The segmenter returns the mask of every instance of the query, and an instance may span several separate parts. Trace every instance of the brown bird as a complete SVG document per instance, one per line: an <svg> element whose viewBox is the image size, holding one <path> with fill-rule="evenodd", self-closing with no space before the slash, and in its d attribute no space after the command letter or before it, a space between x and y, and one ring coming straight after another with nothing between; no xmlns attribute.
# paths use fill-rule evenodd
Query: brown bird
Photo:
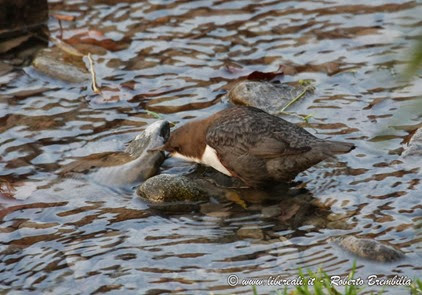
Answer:
<svg viewBox="0 0 422 295"><path fill-rule="evenodd" d="M155 149L169 152L172 156L207 165L229 176L239 178L248 186L257 187L276 182L288 182L294 179L297 174L326 159L336 154L347 153L355 148L354 144L341 142L324 140L317 138L302 128L256 108L241 106L237 106L220 111L205 119L189 122L172 132L170 137L166 144Z"/></svg>

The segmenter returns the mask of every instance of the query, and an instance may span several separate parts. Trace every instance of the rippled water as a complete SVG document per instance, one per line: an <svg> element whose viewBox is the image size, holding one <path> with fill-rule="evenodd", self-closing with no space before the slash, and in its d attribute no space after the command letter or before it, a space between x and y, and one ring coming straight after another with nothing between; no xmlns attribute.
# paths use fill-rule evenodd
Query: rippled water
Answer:
<svg viewBox="0 0 422 295"><path fill-rule="evenodd" d="M98 80L111 89L105 98L94 95L88 84L71 84L50 78L29 67L14 72L15 78L8 83L0 82L0 174L3 193L0 202L1 225L0 282L2 290L72 294L110 291L141 294L179 293L184 294L221 294L250 292L250 286L229 287L226 282L228 274L237 274L241 279L277 275L296 277L298 267L316 269L321 266L331 274L344 275L350 270L354 257L329 243L328 238L350 233L390 243L403 250L407 258L396 263L383 264L357 259L357 277L405 275L412 278L421 274L421 178L419 168L396 162L410 132L421 125L422 114L418 96L422 89L421 79L405 81L400 76L414 40L420 32L421 5L414 1L347 1L126 1L103 0L72 1L50 1L51 12L75 15L77 21L64 23L64 40L74 39L90 44L96 65ZM58 177L60 168L78 158L105 151L119 151L147 125L157 120L150 110L179 125L192 118L204 116L222 109L223 105L219 99L228 83L255 70L274 71L281 65L289 66L285 81L312 80L316 88L315 96L300 103L297 113L311 115L309 130L320 137L354 142L358 149L334 161L324 162L298 176L318 203L330 205L329 213L344 215L343 226L282 226L279 219L263 218L259 210L238 208L220 218L196 212L170 214L153 210L139 200L134 193L125 193L80 179ZM243 238L237 231L244 226L262 229L263 237L256 239ZM183 162L171 160L164 163L163 171L185 166ZM58 22L50 18L49 31L56 37L59 33ZM404 288L386 288L392 294L409 293ZM13 198L7 194L7 181L14 187ZM274 287L263 286L258 289L262 294L272 291Z"/></svg>

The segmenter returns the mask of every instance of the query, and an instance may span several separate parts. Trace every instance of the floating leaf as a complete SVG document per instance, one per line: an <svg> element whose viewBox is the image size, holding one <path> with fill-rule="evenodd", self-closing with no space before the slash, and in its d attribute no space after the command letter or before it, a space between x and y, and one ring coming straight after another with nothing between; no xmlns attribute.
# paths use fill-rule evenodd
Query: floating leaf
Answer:
<svg viewBox="0 0 422 295"><path fill-rule="evenodd" d="M236 192L235 191L226 192L226 194L225 195L227 199L237 204L246 210L247 206L244 200L242 200L240 195Z"/></svg>

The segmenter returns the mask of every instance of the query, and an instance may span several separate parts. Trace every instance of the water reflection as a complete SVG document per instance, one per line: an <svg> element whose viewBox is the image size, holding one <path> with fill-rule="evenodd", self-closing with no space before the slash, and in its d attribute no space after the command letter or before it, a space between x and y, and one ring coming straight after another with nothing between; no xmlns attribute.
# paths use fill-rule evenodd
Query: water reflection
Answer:
<svg viewBox="0 0 422 295"><path fill-rule="evenodd" d="M76 15L77 21L65 24L64 39L94 53L98 80L110 91L105 98L94 95L87 84L69 84L38 73L31 66L0 77L0 214L1 218L0 275L3 289L53 293L93 293L111 290L147 294L173 293L220 294L250 291L249 287L229 287L226 281L228 274L235 273L242 278L271 276L295 277L298 267L317 269L320 265L331 274L343 275L349 271L353 257L329 243L330 237L353 233L364 237L385 241L402 249L408 258L388 265L358 260L358 275L365 278L368 274L417 276L420 272L421 259L420 232L420 168L398 160L403 141L420 123L420 111L416 107L421 84L417 81L404 82L396 78L401 69L401 54L415 35L419 23L420 7L415 1L399 2L394 1L356 2L296 1L290 2L258 1L125 1L51 1L50 10ZM119 192L82 178L62 177L58 172L77 158L84 160L98 153L122 151L127 143L157 118L147 110L156 112L178 126L191 118L206 116L223 108L220 98L229 83L255 70L274 71L284 64L285 82L312 79L316 87L316 94L298 105L297 114L313 115L307 128L320 137L354 142L359 148L335 161L327 161L303 173L296 179L303 184L290 192L293 196L270 194L268 200L261 194L243 194L246 209L231 200L202 207L199 211L170 213L156 210L141 202L132 192ZM168 161L162 165L163 173L186 169L186 162ZM48 27L53 35L59 34L58 22L51 20ZM390 289L390 294L400 294L401 289ZM260 292L268 292L275 288L261 287ZM292 121L300 123L296 117L288 117Z"/></svg>

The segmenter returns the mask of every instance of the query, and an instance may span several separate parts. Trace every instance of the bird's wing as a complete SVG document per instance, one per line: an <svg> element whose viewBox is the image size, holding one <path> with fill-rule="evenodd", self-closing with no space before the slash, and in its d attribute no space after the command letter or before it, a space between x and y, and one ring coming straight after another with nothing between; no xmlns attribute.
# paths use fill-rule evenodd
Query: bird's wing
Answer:
<svg viewBox="0 0 422 295"><path fill-rule="evenodd" d="M207 130L206 143L217 151L217 153L221 155L231 154L238 157L246 155L253 156L264 159L280 157L291 155L299 155L312 149L310 146L293 147L278 137L276 133L269 133L272 131L264 130L256 130L242 126L235 126L238 128L229 128L220 124L212 126Z"/></svg>

